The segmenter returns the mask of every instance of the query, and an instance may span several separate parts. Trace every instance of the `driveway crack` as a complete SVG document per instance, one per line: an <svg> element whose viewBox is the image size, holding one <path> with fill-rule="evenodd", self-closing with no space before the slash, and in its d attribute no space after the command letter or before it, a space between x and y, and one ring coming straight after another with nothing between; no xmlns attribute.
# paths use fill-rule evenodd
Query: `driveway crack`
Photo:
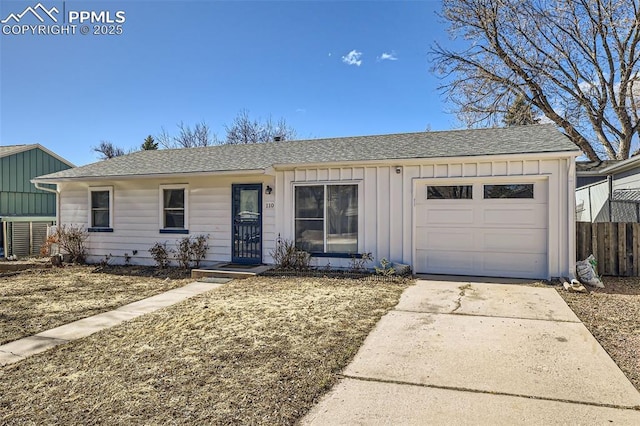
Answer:
<svg viewBox="0 0 640 426"><path fill-rule="evenodd" d="M450 312L454 314L457 310L461 308L462 299L465 295L467 290L471 289L471 285L470 283L459 287L460 291L458 295L458 297L455 301L455 308Z"/></svg>

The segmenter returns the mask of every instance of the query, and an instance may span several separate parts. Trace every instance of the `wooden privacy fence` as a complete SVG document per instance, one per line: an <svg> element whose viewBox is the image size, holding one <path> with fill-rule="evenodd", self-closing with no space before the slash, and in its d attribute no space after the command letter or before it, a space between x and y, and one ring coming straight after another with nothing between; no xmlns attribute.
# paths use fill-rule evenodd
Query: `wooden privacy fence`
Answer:
<svg viewBox="0 0 640 426"><path fill-rule="evenodd" d="M598 223L582 222L576 222L576 260L585 260L591 253L596 257L599 275L624 276L640 276L640 223L620 223L602 222Z"/></svg>

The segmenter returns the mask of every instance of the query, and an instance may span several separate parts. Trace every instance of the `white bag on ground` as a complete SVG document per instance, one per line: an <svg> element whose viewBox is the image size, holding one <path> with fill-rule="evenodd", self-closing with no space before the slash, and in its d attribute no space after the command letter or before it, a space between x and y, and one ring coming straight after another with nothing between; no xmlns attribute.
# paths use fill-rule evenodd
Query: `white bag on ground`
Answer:
<svg viewBox="0 0 640 426"><path fill-rule="evenodd" d="M576 271L578 278L582 283L595 287L600 288L604 288L604 285L600 278L598 277L596 268L597 264L596 260L592 254L587 259L580 261L576 261Z"/></svg>

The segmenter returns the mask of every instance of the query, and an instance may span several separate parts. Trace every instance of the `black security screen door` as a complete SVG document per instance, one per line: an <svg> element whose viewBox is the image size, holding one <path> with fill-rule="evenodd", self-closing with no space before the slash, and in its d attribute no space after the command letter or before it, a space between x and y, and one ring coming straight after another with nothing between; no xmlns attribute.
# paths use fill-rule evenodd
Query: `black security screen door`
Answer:
<svg viewBox="0 0 640 426"><path fill-rule="evenodd" d="M262 260L262 184L237 184L232 186L232 262L246 264L260 264Z"/></svg>

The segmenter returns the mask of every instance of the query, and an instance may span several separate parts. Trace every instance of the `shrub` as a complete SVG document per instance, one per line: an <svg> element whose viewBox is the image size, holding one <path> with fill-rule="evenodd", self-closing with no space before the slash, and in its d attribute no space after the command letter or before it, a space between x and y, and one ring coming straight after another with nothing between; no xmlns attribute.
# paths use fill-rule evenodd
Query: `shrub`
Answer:
<svg viewBox="0 0 640 426"><path fill-rule="evenodd" d="M177 261L180 268L185 269L189 268L191 252L190 254L190 237L184 237L176 242L175 258Z"/></svg>
<svg viewBox="0 0 640 426"><path fill-rule="evenodd" d="M88 234L82 226L67 225L57 226L55 237L61 249L69 255L70 262L78 264L84 264L86 261L86 249L85 242L88 238Z"/></svg>
<svg viewBox="0 0 640 426"><path fill-rule="evenodd" d="M196 268L200 266L200 262L205 258L209 247L206 243L208 239L208 235L203 234L193 237L185 237L179 240L176 244L176 253L175 258L182 269L188 269L192 262Z"/></svg>
<svg viewBox="0 0 640 426"><path fill-rule="evenodd" d="M360 256L352 256L349 267L350 272L358 273L359 272L363 272L366 268L367 263L373 260L373 257L371 253L364 253Z"/></svg>
<svg viewBox="0 0 640 426"><path fill-rule="evenodd" d="M306 270L310 269L311 257L308 252L298 249L293 241L284 239L279 234L276 242L276 246L270 253L273 259L277 269L283 269Z"/></svg>
<svg viewBox="0 0 640 426"><path fill-rule="evenodd" d="M40 255L43 257L47 257L58 253L52 253L52 246L53 246L58 244L58 240L57 233L56 234L48 235L46 240L40 249Z"/></svg>
<svg viewBox="0 0 640 426"><path fill-rule="evenodd" d="M190 244L190 248L191 260L194 264L195 268L199 268L201 261L205 259L209 247L207 244L208 237L210 236L201 234L195 237Z"/></svg>
<svg viewBox="0 0 640 426"><path fill-rule="evenodd" d="M163 269L169 266L170 261L169 257L173 250L167 248L167 244L165 241L164 243L156 242L152 247L152 248L148 250L154 260L159 268Z"/></svg>
<svg viewBox="0 0 640 426"><path fill-rule="evenodd" d="M391 262L385 258L380 259L380 267L375 266L374 269L377 275L388 276L394 275L396 272L395 268L391 266Z"/></svg>

